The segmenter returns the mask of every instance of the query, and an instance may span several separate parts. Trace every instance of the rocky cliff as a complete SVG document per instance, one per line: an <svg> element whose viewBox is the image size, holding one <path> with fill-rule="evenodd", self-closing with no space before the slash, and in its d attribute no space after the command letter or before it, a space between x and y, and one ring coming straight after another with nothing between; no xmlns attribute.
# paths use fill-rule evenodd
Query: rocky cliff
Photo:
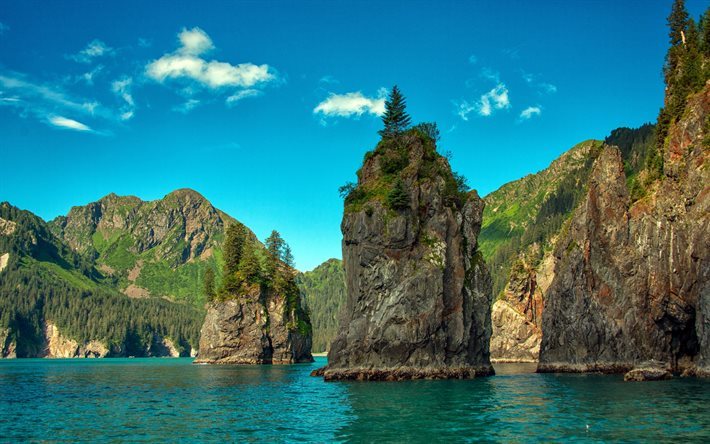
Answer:
<svg viewBox="0 0 710 444"><path fill-rule="evenodd" d="M200 351L195 363L210 364L287 364L312 362L311 347L311 326L299 311L299 307L290 304L288 295L274 293L258 286L254 286L236 298L209 303L200 338Z"/></svg>
<svg viewBox="0 0 710 444"><path fill-rule="evenodd" d="M469 378L493 373L489 359L491 284L489 274L476 245L484 204L475 192L463 192L445 159L437 153L434 140L416 130L410 130L397 140L384 139L374 152L368 153L358 176L358 184L348 195L342 223L344 264L347 288L347 298L338 334L329 351L327 367L319 372L328 380L342 379L389 380L416 378Z"/></svg>
<svg viewBox="0 0 710 444"><path fill-rule="evenodd" d="M605 147L595 163L584 201L576 210L555 248L556 263L554 277L546 295L543 316L539 371L626 371L643 361L653 360L666 362L673 370L708 374L710 353L710 268L708 264L710 253L710 187L708 129L710 110L710 84L689 99L682 117L670 127L664 148L664 176L653 183L646 196L631 202L621 155L616 147Z"/></svg>

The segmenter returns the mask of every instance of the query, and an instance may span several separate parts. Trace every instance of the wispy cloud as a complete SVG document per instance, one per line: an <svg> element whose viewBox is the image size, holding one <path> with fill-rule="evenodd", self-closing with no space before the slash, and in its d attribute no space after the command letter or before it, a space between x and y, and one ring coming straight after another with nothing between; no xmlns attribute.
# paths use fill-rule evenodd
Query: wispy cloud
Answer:
<svg viewBox="0 0 710 444"><path fill-rule="evenodd" d="M475 64L479 61L478 60L477 56L472 54L472 55L469 56L468 61L471 64Z"/></svg>
<svg viewBox="0 0 710 444"><path fill-rule="evenodd" d="M79 63L91 63L95 59L100 57L114 54L114 49L105 44L104 42L98 39L94 39L83 49L76 54L66 56L68 59L73 60Z"/></svg>
<svg viewBox="0 0 710 444"><path fill-rule="evenodd" d="M105 66L100 64L95 67L89 71L81 75L77 79L78 81L82 81L89 85L93 85L97 77L105 70Z"/></svg>
<svg viewBox="0 0 710 444"><path fill-rule="evenodd" d="M538 84L538 87L544 92L549 94L556 93L558 88L554 85L549 83L543 83L545 82Z"/></svg>
<svg viewBox="0 0 710 444"><path fill-rule="evenodd" d="M92 130L90 127L80 122L73 119L68 118L61 116L53 115L48 117L48 122L52 125L60 128L83 132L91 132Z"/></svg>
<svg viewBox="0 0 710 444"><path fill-rule="evenodd" d="M112 92L122 99L124 103L120 110L120 119L125 121L130 119L134 116L135 104L132 93L133 78L125 77L111 83L111 88Z"/></svg>
<svg viewBox="0 0 710 444"><path fill-rule="evenodd" d="M533 117L542 115L541 114L542 110L540 106L530 106L526 108L520 113L519 119L523 121L528 120Z"/></svg>
<svg viewBox="0 0 710 444"><path fill-rule="evenodd" d="M338 84L341 82L335 78L331 75L325 75L319 79L319 83L324 84Z"/></svg>
<svg viewBox="0 0 710 444"><path fill-rule="evenodd" d="M543 82L539 80L541 76L523 71L522 76L523 80L532 87L537 89L541 93L548 94L552 94L557 92L557 88L554 84Z"/></svg>
<svg viewBox="0 0 710 444"><path fill-rule="evenodd" d="M1 35L7 31L11 30L10 29L10 27L4 23L2 22L0 22L0 35Z"/></svg>
<svg viewBox="0 0 710 444"><path fill-rule="evenodd" d="M103 106L94 99L80 98L69 94L58 85L36 83L30 80L24 75L13 72L0 73L0 106L6 106L11 107L17 111L21 117L32 117L41 122L54 126L71 125L70 120L80 123L88 128L89 126L67 116L82 116L93 119L98 118L107 121L115 121L120 118L114 111ZM80 125L69 129L82 130ZM106 134L101 132L92 130L93 133Z"/></svg>
<svg viewBox="0 0 710 444"><path fill-rule="evenodd" d="M510 108L509 91L505 84L500 83L493 88L480 96L479 100L472 103L466 100L455 103L456 109L456 114L466 122L470 113L474 111L481 117L487 117L492 115L495 111Z"/></svg>
<svg viewBox="0 0 710 444"><path fill-rule="evenodd" d="M260 90L252 89L242 90L237 92L231 96L227 97L226 101L227 105L232 106L238 102L244 99L251 97L257 97L264 93Z"/></svg>
<svg viewBox="0 0 710 444"><path fill-rule="evenodd" d="M369 114L377 116L382 115L385 110L385 98L387 91L384 89L379 89L377 97L368 97L364 95L359 91L342 94L336 94L332 93L315 107L313 112L325 116L350 117L358 117L364 114Z"/></svg>
<svg viewBox="0 0 710 444"><path fill-rule="evenodd" d="M249 63L234 64L207 59L200 57L214 48L212 41L208 35L201 29L196 27L189 30L183 29L178 35L181 45L175 52L164 55L146 66L146 74L154 80L162 83L169 79L179 79L193 81L207 88L214 89L231 86L247 88L275 80L276 76L268 64L256 65Z"/></svg>
<svg viewBox="0 0 710 444"><path fill-rule="evenodd" d="M174 109L172 110L182 113L187 113L201 104L201 101L197 99L188 99L187 101L182 104L172 108Z"/></svg>

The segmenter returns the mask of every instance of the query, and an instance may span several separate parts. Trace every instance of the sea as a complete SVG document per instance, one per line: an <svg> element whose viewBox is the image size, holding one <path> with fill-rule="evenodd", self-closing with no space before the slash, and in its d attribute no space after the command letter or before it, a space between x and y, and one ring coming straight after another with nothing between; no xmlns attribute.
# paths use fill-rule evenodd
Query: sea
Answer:
<svg viewBox="0 0 710 444"><path fill-rule="evenodd" d="M32 359L0 360L0 442L13 442L329 442L408 443L502 442L507 443L544 442L710 442L710 380L677 377L669 381L628 383L619 375L577 374L536 374L531 364L498 364L496 376L469 380L386 382L325 382L309 373L327 362L322 356L312 364L277 366L225 366L193 365L191 359L156 358L63 360Z"/></svg>

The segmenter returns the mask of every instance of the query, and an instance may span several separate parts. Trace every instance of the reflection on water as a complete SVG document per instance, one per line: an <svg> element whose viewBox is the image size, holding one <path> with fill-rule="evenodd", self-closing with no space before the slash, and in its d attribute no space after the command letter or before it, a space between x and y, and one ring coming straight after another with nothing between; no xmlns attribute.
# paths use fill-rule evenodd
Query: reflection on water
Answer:
<svg viewBox="0 0 710 444"><path fill-rule="evenodd" d="M620 376L535 374L527 364L496 364L497 376L468 381L415 381L392 383L325 382L307 375L311 370L326 363L323 357L311 365L243 367L237 366L195 366L188 359L42 360L0 361L0 440L75 440L292 441L424 442L429 441L569 441L642 440L710 441L710 381L683 379L654 383L624 383Z"/></svg>

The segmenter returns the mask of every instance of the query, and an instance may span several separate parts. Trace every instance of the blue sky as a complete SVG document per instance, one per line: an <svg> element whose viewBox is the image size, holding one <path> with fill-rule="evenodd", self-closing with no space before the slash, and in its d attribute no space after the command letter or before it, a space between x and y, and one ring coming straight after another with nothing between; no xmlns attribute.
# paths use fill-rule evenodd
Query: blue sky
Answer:
<svg viewBox="0 0 710 444"><path fill-rule="evenodd" d="M663 98L661 68L667 45L666 17L672 1L501 1L213 2L46 2L5 0L0 11L0 198L49 219L113 192L153 200L183 186L197 190L218 207L249 225L263 240L274 227L292 244L298 269L311 269L329 257L340 257L342 202L336 189L354 178L364 153L376 145L384 93L395 83L404 91L413 121L437 121L442 133L440 150L453 153L453 165L482 196L505 183L541 169L567 149L584 139L605 137L613 128L654 121ZM686 5L695 18L706 5L705 1L689 0Z"/></svg>

